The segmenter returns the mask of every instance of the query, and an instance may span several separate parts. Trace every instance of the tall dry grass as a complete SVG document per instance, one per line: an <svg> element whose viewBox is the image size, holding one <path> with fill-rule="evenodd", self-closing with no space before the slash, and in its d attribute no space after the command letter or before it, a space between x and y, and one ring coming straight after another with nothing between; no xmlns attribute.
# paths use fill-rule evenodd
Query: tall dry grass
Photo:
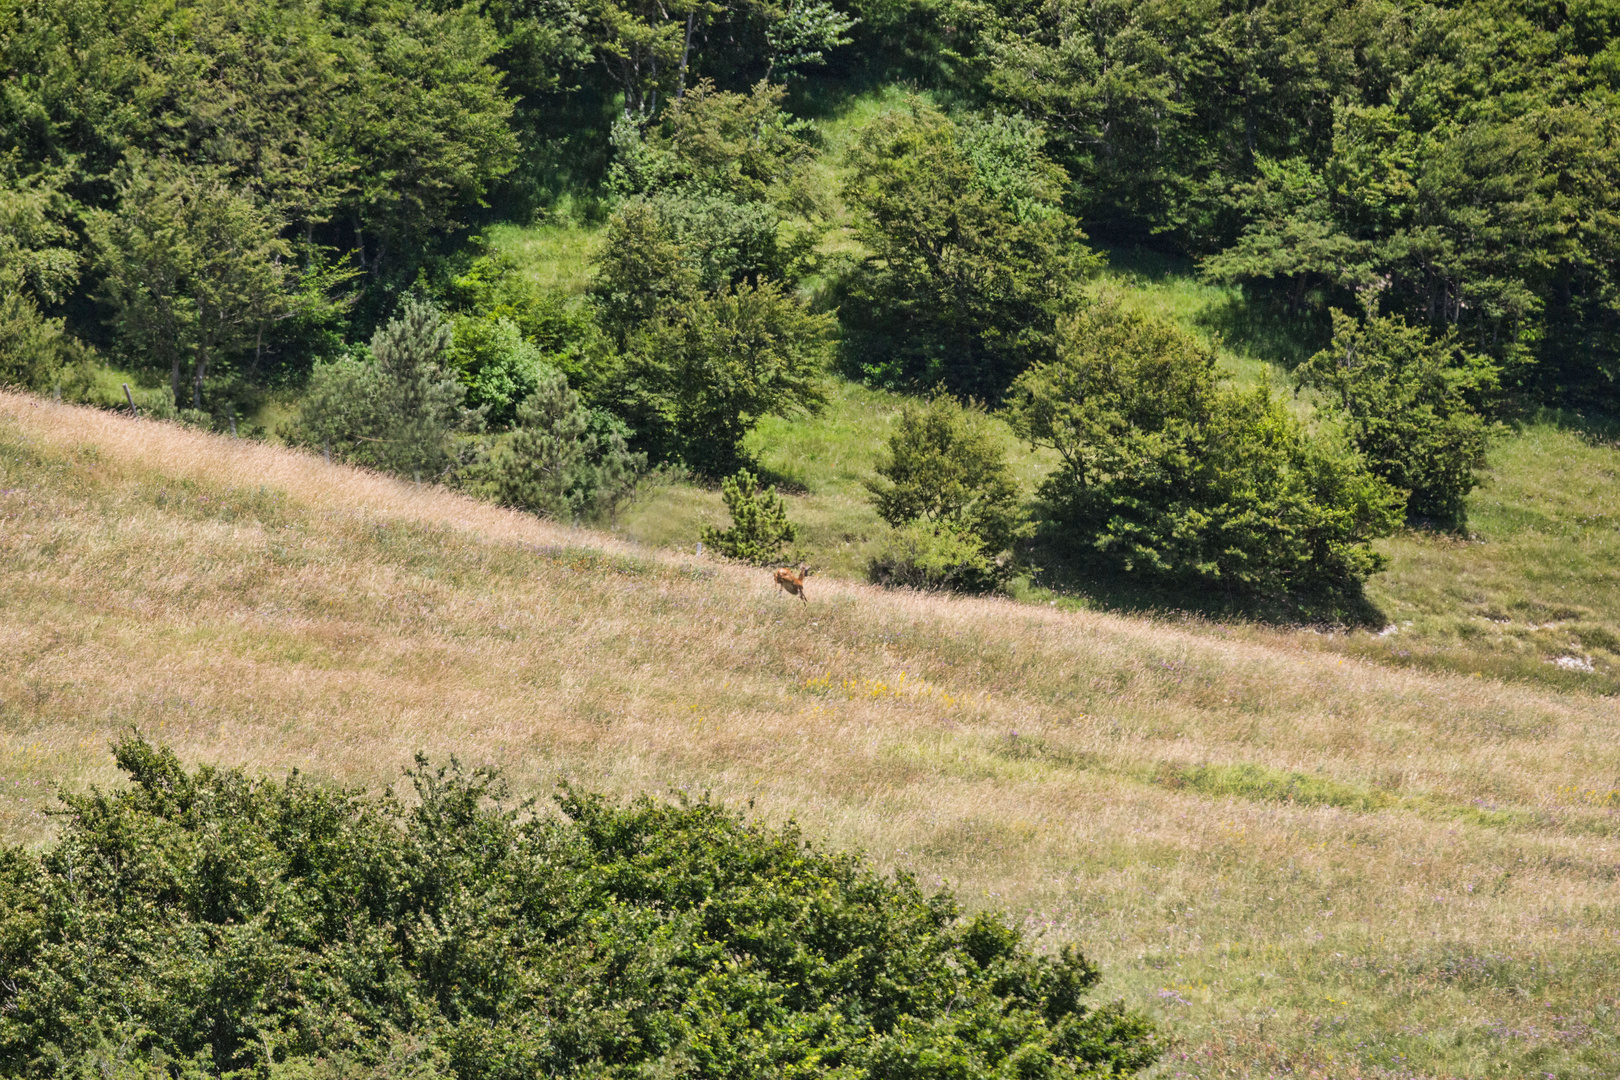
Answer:
<svg viewBox="0 0 1620 1080"><path fill-rule="evenodd" d="M1162 1016L1181 1041L1163 1076L1613 1076L1620 1071L1617 879L1620 874L1620 719L1613 700L1491 680L1394 669L1274 638L988 600L919 596L812 577L808 607L777 592L766 573L654 552L289 451L0 394L0 831L14 843L46 840L51 787L115 783L106 744L131 724L190 759L310 773L348 784L388 784L415 751L502 766L518 788L542 794L559 773L613 793L705 788L774 820L795 817L813 834L957 889L968 905L1009 908L1047 942L1077 940L1107 968L1106 989Z"/></svg>

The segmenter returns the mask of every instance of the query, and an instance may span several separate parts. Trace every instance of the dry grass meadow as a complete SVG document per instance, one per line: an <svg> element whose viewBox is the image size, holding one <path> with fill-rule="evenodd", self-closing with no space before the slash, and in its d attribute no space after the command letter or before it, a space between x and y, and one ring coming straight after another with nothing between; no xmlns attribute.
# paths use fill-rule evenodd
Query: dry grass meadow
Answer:
<svg viewBox="0 0 1620 1080"><path fill-rule="evenodd" d="M1620 710L1613 699L1546 686L1388 666L1273 635L982 600L919 596L812 577L807 606L772 590L768 575L635 547L275 448L0 394L0 839L37 845L50 837L53 790L116 782L107 744L131 724L187 758L373 786L392 782L414 752L502 766L518 789L543 794L559 773L614 793L707 789L775 821L795 817L813 834L956 889L967 905L1009 909L1046 942L1077 941L1106 966L1106 990L1160 1017L1177 1040L1161 1077L1616 1077L1620 1063Z"/></svg>

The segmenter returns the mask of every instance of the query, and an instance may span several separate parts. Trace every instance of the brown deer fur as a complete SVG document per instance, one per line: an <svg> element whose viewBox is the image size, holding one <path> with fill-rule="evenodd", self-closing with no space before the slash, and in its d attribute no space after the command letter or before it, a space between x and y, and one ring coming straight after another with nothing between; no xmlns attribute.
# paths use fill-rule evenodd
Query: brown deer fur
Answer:
<svg viewBox="0 0 1620 1080"><path fill-rule="evenodd" d="M807 564L801 564L798 572L785 568L777 569L774 573L774 582L790 595L797 596L804 602L808 603L805 594L805 579L811 574Z"/></svg>

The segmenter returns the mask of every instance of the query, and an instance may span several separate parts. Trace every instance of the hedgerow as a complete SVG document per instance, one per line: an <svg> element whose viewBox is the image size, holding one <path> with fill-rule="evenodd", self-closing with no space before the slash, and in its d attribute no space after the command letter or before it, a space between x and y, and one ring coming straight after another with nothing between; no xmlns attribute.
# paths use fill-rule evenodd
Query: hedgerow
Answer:
<svg viewBox="0 0 1620 1080"><path fill-rule="evenodd" d="M459 1078L686 1076L695 1077L1050 1078L1131 1074L1158 1055L1150 1024L1119 1006L1086 1004L1099 971L1074 949L1040 956L998 915L962 916L948 893L925 896L910 876L880 877L855 854L818 851L792 826L770 829L705 798L619 803L566 786L556 794L557 815L509 804L498 775L416 762L413 801L324 786L295 774L281 782L205 767L187 773L173 753L131 735L114 750L131 783L118 791L64 796L63 835L47 851L0 850L0 1074L10 1077L452 1077Z"/></svg>

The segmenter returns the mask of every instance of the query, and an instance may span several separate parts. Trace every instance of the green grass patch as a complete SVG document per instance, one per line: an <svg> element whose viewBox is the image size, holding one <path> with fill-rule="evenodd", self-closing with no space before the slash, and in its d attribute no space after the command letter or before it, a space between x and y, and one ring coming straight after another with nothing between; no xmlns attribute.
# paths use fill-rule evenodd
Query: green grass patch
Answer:
<svg viewBox="0 0 1620 1080"><path fill-rule="evenodd" d="M508 258L518 267L524 280L542 290L574 295L582 294L590 282L590 263L601 229L568 222L529 225L496 225L485 230L484 236L492 251Z"/></svg>
<svg viewBox="0 0 1620 1080"><path fill-rule="evenodd" d="M1360 811L1378 810L1399 804L1399 798L1389 793L1344 784L1324 777L1285 771L1254 764L1221 764L1194 766L1162 762L1143 771L1139 777L1152 784L1172 790L1190 790L1213 797L1225 797L1313 806L1331 806Z"/></svg>

